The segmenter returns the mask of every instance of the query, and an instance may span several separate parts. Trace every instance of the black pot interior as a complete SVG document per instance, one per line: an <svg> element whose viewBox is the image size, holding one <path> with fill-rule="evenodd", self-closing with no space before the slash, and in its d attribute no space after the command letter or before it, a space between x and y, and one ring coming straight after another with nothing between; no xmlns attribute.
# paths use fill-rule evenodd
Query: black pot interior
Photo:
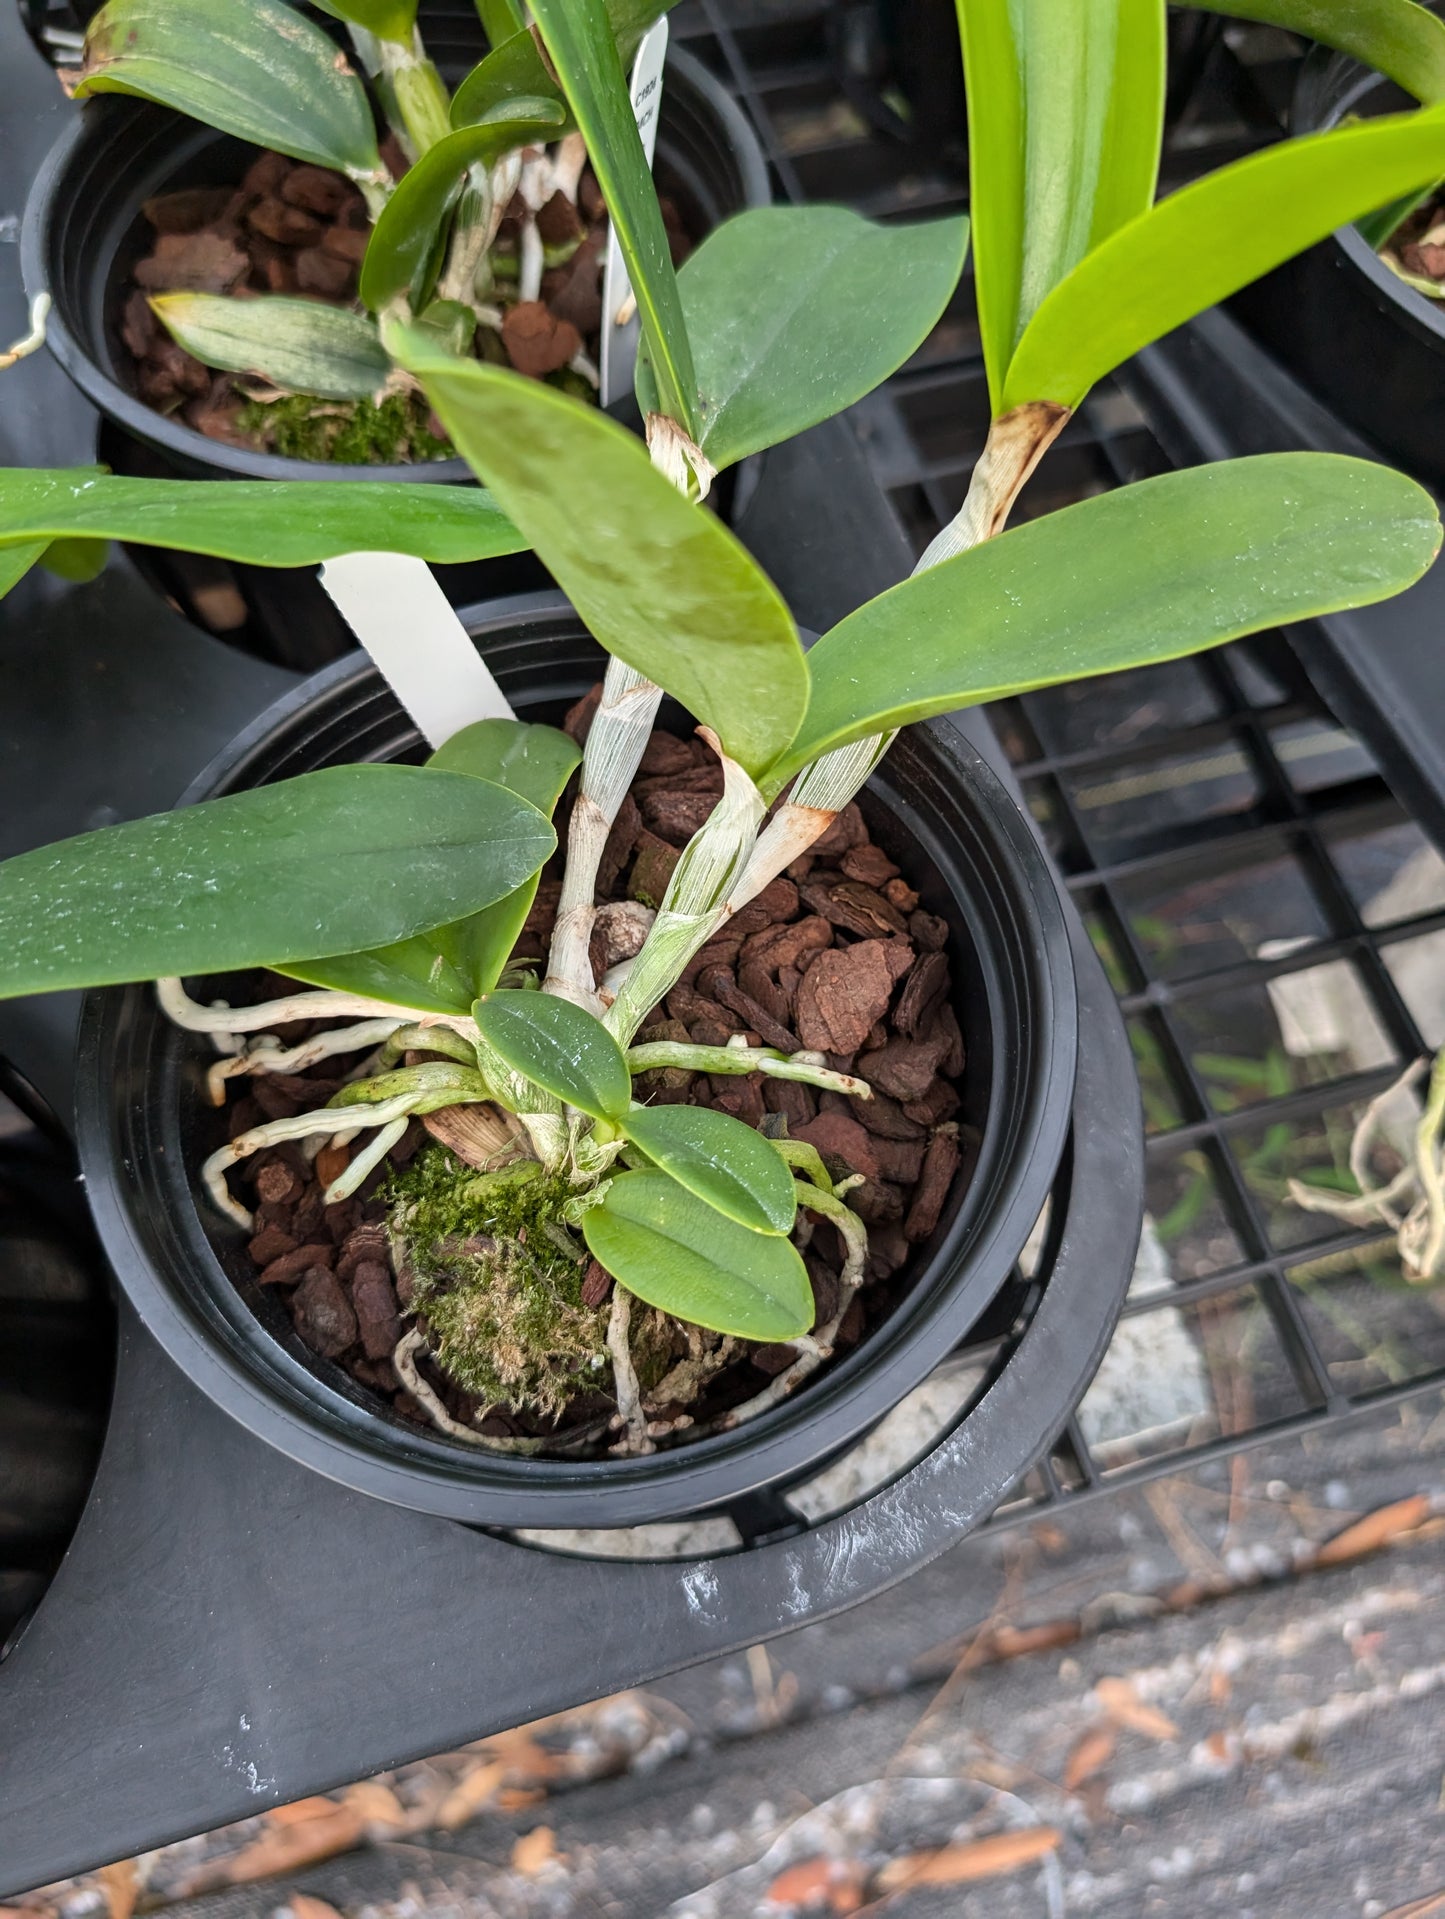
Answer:
<svg viewBox="0 0 1445 1919"><path fill-rule="evenodd" d="M968 1054L960 1119L972 1149L937 1232L899 1279L902 1293L888 1322L803 1392L745 1429L647 1460L600 1465L483 1455L408 1425L299 1340L283 1307L259 1287L240 1232L193 1188L200 1161L225 1139L225 1120L203 1094L209 1043L164 1021L148 988L119 989L95 997L91 1013L103 1028L88 1071L99 1078L113 1159L126 1169L120 1200L164 1292L264 1397L346 1434L348 1444L467 1481L587 1488L642 1468L654 1481L699 1456L772 1442L786 1457L790 1433L817 1407L832 1401L834 1445L862 1431L962 1338L1008 1276L1041 1197L998 1264L969 1260L1020 1181L1040 1178L1029 1145L1054 1070L1067 1066L1064 1107L1072 1094L1072 1050L1041 976L1041 930L1028 883L1001 852L998 833L950 754L925 727L903 734L863 798L871 829L931 910L949 921L958 1014ZM215 793L346 761L421 758L418 736L372 668L340 666L297 712L233 756ZM600 675L603 655L569 613L548 612L487 648L489 661L522 717L556 722ZM638 1509L603 1519L558 1516L549 1523L636 1523L706 1501L659 1502L655 1485ZM192 985L201 997L240 997L233 979ZM811 1437L799 1454L798 1472L829 1449ZM685 729L687 718L675 709L663 721Z"/></svg>

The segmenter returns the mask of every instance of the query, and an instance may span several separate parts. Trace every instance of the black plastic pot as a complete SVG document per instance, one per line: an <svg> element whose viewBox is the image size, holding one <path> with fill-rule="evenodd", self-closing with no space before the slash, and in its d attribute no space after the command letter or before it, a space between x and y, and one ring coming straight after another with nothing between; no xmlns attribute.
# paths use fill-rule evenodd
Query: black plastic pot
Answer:
<svg viewBox="0 0 1445 1919"><path fill-rule="evenodd" d="M83 106L37 176L26 211L21 240L22 269L28 293L49 292L54 302L48 324L48 346L86 396L126 434L163 454L172 471L190 477L470 481L471 471L461 458L398 466L351 466L296 460L225 445L153 410L130 389L132 364L116 326L131 268L150 242L141 203L174 187L235 181L254 151L247 144L152 104L107 95ZM669 54L655 166L659 189L675 198L691 230L703 235L732 214L771 199L766 164L755 135L730 96L695 58L679 50Z"/></svg>
<svg viewBox="0 0 1445 1919"><path fill-rule="evenodd" d="M238 1232L194 1191L199 1162L223 1137L224 1120L202 1095L208 1043L169 1024L148 987L114 989L88 997L80 1045L78 1107L82 1166L106 1251L143 1321L186 1374L245 1426L280 1449L355 1488L421 1511L497 1526L629 1525L684 1515L799 1476L884 1415L967 1334L1008 1277L1055 1179L1069 1121L1077 1048L1075 984L1063 911L1045 862L1016 805L982 761L944 727L905 732L865 794L873 832L952 930L959 1016L968 1053L961 1120L979 1136L970 1176L919 1258L907 1293L883 1327L802 1393L737 1431L643 1459L581 1464L487 1454L407 1426L297 1340L285 1311L259 1287ZM333 763L416 756L417 734L367 660L339 662L264 714L200 779L187 798L226 792ZM603 656L565 604L553 596L481 608L471 625L502 685L523 717L553 720L598 677Z"/></svg>
<svg viewBox="0 0 1445 1919"><path fill-rule="evenodd" d="M0 1092L39 1123L9 1131L0 1140L0 1660L4 1659L64 1555L87 1496L105 1432L115 1348L113 1316L98 1248L77 1189L71 1146L41 1103L5 1060L0 1060Z"/></svg>
<svg viewBox="0 0 1445 1919"><path fill-rule="evenodd" d="M1231 302L1232 309L1290 371L1302 379L1346 421L1397 462L1435 486L1445 486L1445 306L1410 288L1380 259L1354 226L1347 226L1243 291ZM1291 108L1290 130L1296 137L1328 129L1348 116L1367 117L1414 108L1415 102L1393 83L1346 57L1317 48L1302 65Z"/></svg>

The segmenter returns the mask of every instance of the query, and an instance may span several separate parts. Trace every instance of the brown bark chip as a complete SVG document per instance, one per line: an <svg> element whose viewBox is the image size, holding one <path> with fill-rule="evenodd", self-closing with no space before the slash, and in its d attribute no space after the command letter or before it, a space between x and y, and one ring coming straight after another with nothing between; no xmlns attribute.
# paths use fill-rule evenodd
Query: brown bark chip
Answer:
<svg viewBox="0 0 1445 1919"><path fill-rule="evenodd" d="M325 252L345 261L354 267L359 266L365 254L369 240L369 231L338 223L328 228L319 244Z"/></svg>
<svg viewBox="0 0 1445 1919"><path fill-rule="evenodd" d="M386 1263L388 1256L388 1235L384 1222L377 1221L360 1224L349 1233L342 1244L336 1264L337 1276L349 1282L363 1263L372 1262Z"/></svg>
<svg viewBox="0 0 1445 1919"><path fill-rule="evenodd" d="M907 1104L903 1109L907 1116L930 1128L952 1117L959 1109L961 1103L958 1093L946 1080L940 1078L935 1080L919 1100Z"/></svg>
<svg viewBox="0 0 1445 1919"><path fill-rule="evenodd" d="M298 1199L304 1183L291 1166L279 1159L271 1159L261 1166L256 1175L255 1188L259 1199L273 1204Z"/></svg>
<svg viewBox="0 0 1445 1919"><path fill-rule="evenodd" d="M536 223L541 238L547 247L560 247L571 241L579 241L583 237L584 227L575 204L559 188L537 212Z"/></svg>
<svg viewBox="0 0 1445 1919"><path fill-rule="evenodd" d="M938 916L920 910L910 914L907 925L908 933L918 948L924 951L942 951L947 944L949 933L947 922Z"/></svg>
<svg viewBox="0 0 1445 1919"><path fill-rule="evenodd" d="M507 311L503 322L502 339L512 365L519 373L540 378L565 366L582 348L582 336L571 322L557 319L540 300L517 303Z"/></svg>
<svg viewBox="0 0 1445 1919"><path fill-rule="evenodd" d="M261 1285L292 1284L312 1269L330 1269L335 1257L335 1249L332 1245L310 1243L297 1246L293 1250L271 1260L260 1274Z"/></svg>
<svg viewBox="0 0 1445 1919"><path fill-rule="evenodd" d="M355 1269L352 1284L352 1301L360 1335L367 1357L373 1360L388 1359L394 1351L402 1332L396 1297L388 1267L382 1261L362 1261Z"/></svg>
<svg viewBox="0 0 1445 1919"><path fill-rule="evenodd" d="M331 170L301 163L293 168L279 185L279 192L282 200L309 213L334 219L350 201L359 197L354 188L342 176Z"/></svg>
<svg viewBox="0 0 1445 1919"><path fill-rule="evenodd" d="M312 245L320 241L325 231L323 223L299 206L290 205L278 196L267 196L249 208L245 216L246 226L253 232L279 245L295 247Z"/></svg>
<svg viewBox="0 0 1445 1919"><path fill-rule="evenodd" d="M208 230L190 234L160 233L153 254L137 263L132 273L137 285L149 291L188 291L223 294L232 292L248 275L251 263L248 256L227 236Z"/></svg>
<svg viewBox="0 0 1445 1919"><path fill-rule="evenodd" d="M740 956L742 963L756 964L773 973L789 965L805 973L809 961L833 944L832 928L827 919L814 915L789 925L769 927L744 940Z"/></svg>
<svg viewBox="0 0 1445 1919"><path fill-rule="evenodd" d="M353 283L353 269L349 263L318 245L307 249L296 255L295 270L297 286L301 291L314 293L329 299L338 299L348 293Z"/></svg>
<svg viewBox="0 0 1445 1919"><path fill-rule="evenodd" d="M688 742L670 733L656 731L651 734L642 754L638 769L638 779L665 778L686 773L692 770L695 764Z"/></svg>
<svg viewBox="0 0 1445 1919"><path fill-rule="evenodd" d="M584 338L599 331L602 319L601 279L605 241L603 233L598 231L586 236L568 262L544 275L543 290L547 305L558 320L571 323Z"/></svg>
<svg viewBox="0 0 1445 1919"><path fill-rule="evenodd" d="M787 1119L790 1136L796 1137L797 1130L817 1116L818 1102L813 1090L799 1082L769 1078L765 1078L763 1091L764 1103L769 1113L782 1116Z"/></svg>
<svg viewBox="0 0 1445 1919"><path fill-rule="evenodd" d="M639 834L643 831L641 814L636 801L629 792L619 807L599 861L596 889L596 899L605 900L609 898L637 843Z"/></svg>
<svg viewBox="0 0 1445 1919"><path fill-rule="evenodd" d="M794 1131L793 1137L815 1147L826 1162L842 1163L849 1173L859 1173L872 1180L880 1174L875 1143L859 1123L848 1115L831 1111L822 1113Z"/></svg>
<svg viewBox="0 0 1445 1919"><path fill-rule="evenodd" d="M904 1223L904 1235L911 1243L926 1239L936 1227L960 1162L960 1152L955 1132L940 1129L929 1143L920 1178Z"/></svg>
<svg viewBox="0 0 1445 1919"><path fill-rule="evenodd" d="M745 939L770 927L794 920L798 914L800 902L797 886L786 878L779 877L770 882L760 893L732 916L730 923L732 932Z"/></svg>
<svg viewBox="0 0 1445 1919"><path fill-rule="evenodd" d="M895 1039L876 1050L863 1054L856 1063L859 1075L878 1089L904 1104L920 1098L929 1090L950 1042L947 1035L923 1040Z"/></svg>
<svg viewBox="0 0 1445 1919"><path fill-rule="evenodd" d="M899 869L881 848L870 842L850 848L843 854L839 862L841 871L849 879L880 890L899 874Z"/></svg>
<svg viewBox="0 0 1445 1919"><path fill-rule="evenodd" d="M868 839L868 832L857 801L849 803L809 850L812 855L827 858L835 858L851 848L865 843Z"/></svg>
<svg viewBox="0 0 1445 1919"><path fill-rule="evenodd" d="M306 1344L323 1357L336 1357L354 1343L358 1336L358 1318L340 1283L330 1271L318 1267L308 1273L298 1286L290 1301L296 1331Z"/></svg>
<svg viewBox="0 0 1445 1919"><path fill-rule="evenodd" d="M143 359L161 336L160 324L151 309L146 294L138 289L130 293L122 311L121 338L128 351L138 360Z"/></svg>
<svg viewBox="0 0 1445 1919"><path fill-rule="evenodd" d="M712 814L717 802L714 793L672 789L647 793L640 802L643 820L648 829L680 849Z"/></svg>
<svg viewBox="0 0 1445 1919"><path fill-rule="evenodd" d="M700 992L737 1016L743 1027L756 1032L765 1044L789 1053L799 1051L798 1038L791 1030L771 1015L768 1009L740 989L729 970L720 966L702 971L698 976L697 985Z"/></svg>
<svg viewBox="0 0 1445 1919"><path fill-rule="evenodd" d="M942 953L928 952L921 956L913 968L900 994L895 1011L895 1023L907 1037L916 1037L927 1029L935 1014L946 998L950 988L950 971L947 959Z"/></svg>
<svg viewBox="0 0 1445 1919"><path fill-rule="evenodd" d="M869 1132L882 1139L901 1142L921 1141L926 1136L927 1126L907 1114L901 1105L875 1088L870 1099L843 1102L844 1108L852 1113ZM825 1096L830 1100L841 1097L832 1094Z"/></svg>
<svg viewBox="0 0 1445 1919"><path fill-rule="evenodd" d="M680 856L680 850L644 827L636 840L637 850L627 885L627 892L630 897L655 907L660 906Z"/></svg>
<svg viewBox="0 0 1445 1919"><path fill-rule="evenodd" d="M258 1268L267 1268L274 1262L295 1250L298 1242L280 1226L272 1224L264 1226L248 1243L248 1255Z"/></svg>
<svg viewBox="0 0 1445 1919"><path fill-rule="evenodd" d="M275 194L292 169L292 162L285 156L271 149L260 154L250 165L242 177L241 190L244 194L257 196Z"/></svg>
<svg viewBox="0 0 1445 1919"><path fill-rule="evenodd" d="M231 187L222 186L213 188L201 187L183 189L152 197L143 203L142 211L149 224L159 233L190 234L221 221L227 214L235 192Z"/></svg>
<svg viewBox="0 0 1445 1919"><path fill-rule="evenodd" d="M849 880L839 880L827 883L810 879L800 888L803 901L812 911L845 930L866 939L890 933L903 934L907 932L906 920L874 888Z"/></svg>
<svg viewBox="0 0 1445 1919"><path fill-rule="evenodd" d="M593 1309L601 1306L610 1296L613 1283L612 1277L600 1263L593 1258L589 1264L582 1286L582 1304Z"/></svg>
<svg viewBox="0 0 1445 1919"><path fill-rule="evenodd" d="M798 1033L805 1048L836 1054L854 1053L864 1042L873 1026L886 1013L894 978L882 942L871 938L846 947L838 947L821 953L802 978L797 991L796 1018Z"/></svg>

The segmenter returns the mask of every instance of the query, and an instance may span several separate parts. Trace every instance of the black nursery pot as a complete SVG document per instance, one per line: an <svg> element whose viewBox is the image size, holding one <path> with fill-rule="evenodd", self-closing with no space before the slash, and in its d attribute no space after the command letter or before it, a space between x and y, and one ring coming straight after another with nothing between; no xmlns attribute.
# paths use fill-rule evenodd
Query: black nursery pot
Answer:
<svg viewBox="0 0 1445 1919"><path fill-rule="evenodd" d="M966 1054L961 1121L979 1135L970 1178L954 1194L888 1320L805 1390L737 1430L643 1458L580 1463L487 1453L409 1425L297 1339L286 1309L259 1285L240 1232L196 1189L200 1161L225 1138L225 1117L204 1099L209 1042L169 1024L148 987L110 989L88 996L78 1053L79 1140L87 1188L107 1254L142 1319L184 1372L233 1417L284 1452L355 1488L420 1511L500 1527L623 1526L682 1516L797 1477L868 1429L965 1337L1008 1277L1049 1192L1063 1153L1074 1083L1077 1033L1075 984L1062 909L1044 859L1012 799L984 763L947 728L922 726L902 734L863 797L871 829L933 911L948 919ZM419 736L368 660L340 661L270 709L201 777L186 798L195 800L346 761L419 758ZM554 722L600 675L604 657L566 604L549 597L487 606L468 623L521 718Z"/></svg>
<svg viewBox="0 0 1445 1919"><path fill-rule="evenodd" d="M1342 419L1423 480L1445 487L1445 307L1402 282L1351 224L1236 295L1231 307L1272 352L1334 409ZM1291 107L1290 130L1295 137L1327 130L1351 115L1366 118L1414 108L1415 100L1388 80L1343 55L1316 48L1301 69Z"/></svg>
<svg viewBox="0 0 1445 1919"><path fill-rule="evenodd" d="M86 102L52 152L34 183L21 234L22 273L30 296L47 290L54 301L46 332L50 349L87 398L126 434L163 455L172 472L185 477L308 480L471 481L471 470L460 457L412 464L354 466L298 460L225 445L155 411L132 391L133 362L119 335L119 318L132 268L152 238L141 210L146 199L182 187L237 181L256 149L164 108L115 95ZM701 237L738 211L767 203L771 198L765 157L743 113L703 65L682 50L669 55L654 170L660 191L674 197L690 230Z"/></svg>

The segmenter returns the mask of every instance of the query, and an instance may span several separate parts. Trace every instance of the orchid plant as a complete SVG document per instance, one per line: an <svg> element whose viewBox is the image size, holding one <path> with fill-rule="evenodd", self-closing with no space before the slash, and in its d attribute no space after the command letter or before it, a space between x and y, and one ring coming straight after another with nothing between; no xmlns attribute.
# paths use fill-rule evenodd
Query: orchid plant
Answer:
<svg viewBox="0 0 1445 1919"><path fill-rule="evenodd" d="M632 1299L725 1337L793 1343L796 1359L729 1423L777 1403L825 1359L865 1269L866 1230L846 1201L852 1181L797 1141L764 1137L722 1111L638 1102L635 1076L664 1066L792 1078L866 1101L871 1089L819 1056L734 1041L714 1049L638 1035L703 944L815 842L859 791L899 727L987 699L1186 654L1263 628L1389 597L1431 565L1442 537L1434 502L1407 478L1365 461L1300 453L1236 460L1150 479L1003 532L1022 481L1086 389L1126 353L1298 244L1445 169L1445 118L1423 111L1243 162L1151 208L1157 140L1121 109L1144 29L1163 43L1163 4L1100 0L1078 16L1118 30L1076 68L1054 56L1077 45L1043 0L965 0L980 309L997 418L964 509L908 579L852 613L806 651L782 597L732 532L699 502L717 470L822 418L888 372L922 308L947 299L962 223L884 233L831 208L744 215L712 236L676 278L643 247L630 260L645 328L639 379L649 445L566 394L456 354L414 316L382 314L385 351L417 383L488 490L347 486L286 487L138 482L87 474L0 475L0 565L13 581L54 542L123 537L287 565L367 546L443 561L532 546L611 659L583 753L552 729L492 720L461 730L423 766L339 767L84 836L0 864L0 991L10 994L156 978L169 1016L218 1043L210 1086L352 1053L363 1061L324 1110L255 1126L212 1155L201 1176L220 1212L247 1221L227 1171L280 1139L366 1139L326 1194L343 1199L382 1162L413 1115L470 1108L496 1204L574 1262L586 1248L616 1281L607 1329L623 1451L654 1444L628 1341ZM682 853L638 952L598 982L590 960L599 859L666 692L691 714L722 769L723 795ZM632 124L603 0L544 0L533 9L570 112L583 127ZM555 837L550 817L576 768L561 899L546 967L526 966L516 943ZM836 1312L820 1326L796 1241L803 1217L830 1219L847 1250ZM181 979L264 966L297 978L298 991L255 1006L200 1003ZM860 259L888 245L910 284L867 311L835 298ZM794 275L761 285L736 270L766 226L796 253ZM472 1442L416 1371L421 1325L404 1334L395 1364L438 1426ZM289 1048L275 1030L301 1018L343 1021ZM1252 219L1223 246L1223 221L1248 203ZM614 212L641 188L616 178Z"/></svg>

